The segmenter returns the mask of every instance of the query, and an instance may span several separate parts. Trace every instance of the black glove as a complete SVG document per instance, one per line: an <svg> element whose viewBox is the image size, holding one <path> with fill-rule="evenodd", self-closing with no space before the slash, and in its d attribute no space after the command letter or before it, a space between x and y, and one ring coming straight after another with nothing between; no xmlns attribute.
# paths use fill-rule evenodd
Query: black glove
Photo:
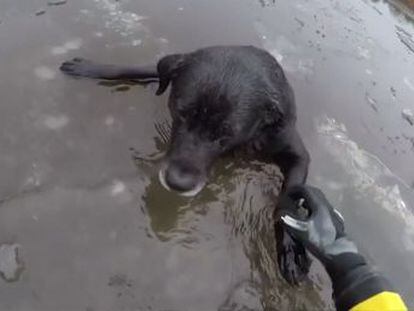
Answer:
<svg viewBox="0 0 414 311"><path fill-rule="evenodd" d="M340 213L332 207L324 195L319 189L307 186L298 186L290 189L283 195L279 203L280 208L278 215L284 224L288 232L295 238L303 243L309 251L315 255L325 266L329 271L329 266L332 262L335 256L346 253L358 253L357 249L354 243L347 238L344 229L344 221Z"/></svg>
<svg viewBox="0 0 414 311"><path fill-rule="evenodd" d="M333 294L338 310L348 310L357 303L386 288L391 288L387 281L370 268L363 257L358 252L356 245L346 236L343 218L339 212L333 208L324 195L319 189L308 186L298 186L290 189L281 197L279 204L280 209L276 217L281 220L289 234L299 241L322 262L331 278L333 287Z"/></svg>

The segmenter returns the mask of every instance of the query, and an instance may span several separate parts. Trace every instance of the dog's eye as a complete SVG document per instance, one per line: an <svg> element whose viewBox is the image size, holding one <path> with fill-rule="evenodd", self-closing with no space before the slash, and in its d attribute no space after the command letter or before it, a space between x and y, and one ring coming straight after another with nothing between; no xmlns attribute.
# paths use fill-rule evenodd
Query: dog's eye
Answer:
<svg viewBox="0 0 414 311"><path fill-rule="evenodd" d="M183 122L188 116L187 110L182 108L177 108L175 111L175 117L179 120Z"/></svg>
<svg viewBox="0 0 414 311"><path fill-rule="evenodd" d="M232 128L228 123L224 123L221 128L221 136L222 134L224 138L225 137L227 136L227 137L231 136L233 132L232 133Z"/></svg>
<svg viewBox="0 0 414 311"><path fill-rule="evenodd" d="M194 117L197 113L197 109L193 108L192 108L184 107L186 108L181 108L177 109L177 113L182 117L185 118L189 118Z"/></svg>
<svg viewBox="0 0 414 311"><path fill-rule="evenodd" d="M223 137L224 138L220 138L218 141L219 146L220 144L220 147L226 147L230 141L230 137Z"/></svg>

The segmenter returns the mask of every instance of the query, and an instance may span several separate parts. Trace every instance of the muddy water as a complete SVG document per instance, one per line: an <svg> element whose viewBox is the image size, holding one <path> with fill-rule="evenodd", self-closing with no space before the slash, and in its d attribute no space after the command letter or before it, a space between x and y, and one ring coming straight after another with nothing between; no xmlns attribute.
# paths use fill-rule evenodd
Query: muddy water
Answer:
<svg viewBox="0 0 414 311"><path fill-rule="evenodd" d="M414 271L411 264L414 258L413 181L414 127L401 115L404 110L414 110L413 26L408 18L384 2L358 1L197 1L69 1L48 5L46 1L3 1L0 5L0 89L1 95L0 176L0 242L3 247L15 245L17 255L1 259L3 272L16 266L21 270L12 282L0 281L0 310L319 310L332 308L329 281L316 261L309 278L300 288L290 288L279 275L276 266L271 214L281 177L276 168L239 157L224 159L216 164L207 188L194 199L185 199L163 190L156 178L159 159L165 151L169 120L165 97L155 98L153 86L103 86L93 81L69 79L57 71L58 65L67 58L81 56L121 64L155 62L161 55L216 44L253 44L268 49L283 65L295 90L299 116L298 125L312 156L310 182L321 187L346 218L349 232L369 260L387 275L414 309Z"/></svg>

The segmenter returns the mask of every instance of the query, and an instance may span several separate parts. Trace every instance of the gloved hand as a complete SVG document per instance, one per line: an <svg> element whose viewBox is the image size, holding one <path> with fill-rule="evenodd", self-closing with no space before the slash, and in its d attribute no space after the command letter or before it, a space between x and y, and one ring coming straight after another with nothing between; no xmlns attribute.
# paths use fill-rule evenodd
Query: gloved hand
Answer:
<svg viewBox="0 0 414 311"><path fill-rule="evenodd" d="M344 228L344 222L343 218L339 212L333 208L324 195L319 189L308 186L298 186L287 190L280 200L278 215L284 224L288 232L295 238L304 244L306 248L318 258L325 266L328 271L334 257L346 253L358 253L357 249L354 243L347 238Z"/></svg>
<svg viewBox="0 0 414 311"><path fill-rule="evenodd" d="M383 289L388 289L392 288L386 280L368 265L363 256L359 254L356 245L346 236L343 217L332 206L320 190L309 186L296 186L289 189L280 199L279 204L280 209L275 217L284 224L286 231L300 242L312 253L318 258L325 267L331 279L333 288L333 296L338 310L348 310L359 302L370 297Z"/></svg>

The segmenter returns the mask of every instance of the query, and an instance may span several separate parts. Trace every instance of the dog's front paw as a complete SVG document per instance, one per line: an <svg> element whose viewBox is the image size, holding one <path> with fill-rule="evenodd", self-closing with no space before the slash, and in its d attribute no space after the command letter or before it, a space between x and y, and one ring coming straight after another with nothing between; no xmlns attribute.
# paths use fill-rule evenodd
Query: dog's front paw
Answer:
<svg viewBox="0 0 414 311"><path fill-rule="evenodd" d="M63 62L59 69L66 74L74 76L91 77L95 77L94 70L94 65L91 61L83 59L84 58L75 58L70 61Z"/></svg>
<svg viewBox="0 0 414 311"><path fill-rule="evenodd" d="M311 261L308 255L304 246L299 242L293 239L284 229L281 224L276 224L277 259L280 271L282 275L287 282L292 285L297 285L307 276L310 267Z"/></svg>

